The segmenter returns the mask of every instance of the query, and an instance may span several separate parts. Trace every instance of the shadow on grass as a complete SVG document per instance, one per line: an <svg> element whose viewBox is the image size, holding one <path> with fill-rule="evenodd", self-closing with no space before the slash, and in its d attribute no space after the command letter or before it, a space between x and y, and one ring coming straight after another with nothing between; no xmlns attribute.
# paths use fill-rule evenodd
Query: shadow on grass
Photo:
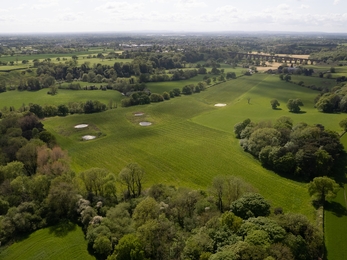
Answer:
<svg viewBox="0 0 347 260"><path fill-rule="evenodd" d="M331 171L335 174L333 176L336 182L340 184L340 186L342 186L347 183L347 177L346 179L347 169L347 153L342 153L336 161L335 159L335 164L333 170Z"/></svg>
<svg viewBox="0 0 347 260"><path fill-rule="evenodd" d="M290 113L297 114L304 114L307 112L305 111L301 111L297 112L289 111Z"/></svg>
<svg viewBox="0 0 347 260"><path fill-rule="evenodd" d="M328 211L332 212L334 215L338 217L347 216L347 210L344 206L339 203L333 201L331 202L326 202L325 205L325 210Z"/></svg>
<svg viewBox="0 0 347 260"><path fill-rule="evenodd" d="M283 109L281 108L271 108L274 110L278 110L279 111Z"/></svg>
<svg viewBox="0 0 347 260"><path fill-rule="evenodd" d="M52 234L53 234L58 237L63 237L67 235L68 235L69 232L76 230L76 224L73 223L68 221L63 221L56 225L49 228L49 233Z"/></svg>

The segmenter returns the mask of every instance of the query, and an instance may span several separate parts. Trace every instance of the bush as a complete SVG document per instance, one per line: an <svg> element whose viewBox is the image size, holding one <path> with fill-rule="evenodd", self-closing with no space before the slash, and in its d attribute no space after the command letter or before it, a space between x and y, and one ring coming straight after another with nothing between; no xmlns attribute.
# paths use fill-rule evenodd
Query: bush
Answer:
<svg viewBox="0 0 347 260"><path fill-rule="evenodd" d="M163 96L164 100L169 100L170 98L170 94L168 92L164 92L162 96Z"/></svg>
<svg viewBox="0 0 347 260"><path fill-rule="evenodd" d="M152 93L150 96L150 101L153 102L159 102L164 101L164 99L162 95L156 93Z"/></svg>

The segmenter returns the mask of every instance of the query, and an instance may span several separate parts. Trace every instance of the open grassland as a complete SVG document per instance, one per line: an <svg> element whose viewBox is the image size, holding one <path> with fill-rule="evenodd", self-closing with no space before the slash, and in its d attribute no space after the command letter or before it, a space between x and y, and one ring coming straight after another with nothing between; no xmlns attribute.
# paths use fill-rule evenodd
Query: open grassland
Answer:
<svg viewBox="0 0 347 260"><path fill-rule="evenodd" d="M324 213L325 214L324 219L325 235L326 255L327 253L326 259L333 260L347 259L346 235L347 233L347 203L346 199L347 193L347 184L345 184L343 189L342 187L336 198L329 202ZM341 140L345 148L347 147L347 135L344 135Z"/></svg>
<svg viewBox="0 0 347 260"><path fill-rule="evenodd" d="M75 102L91 100L98 100L103 103L107 105L110 100L117 102L119 106L122 96L119 91L111 90L104 91L100 90L71 90L59 89L57 94L52 96L47 94L48 89L43 89L38 91L8 91L0 94L0 108L13 106L17 109L23 105L23 104L27 105L30 103L42 105L54 105L67 104L70 102Z"/></svg>
<svg viewBox="0 0 347 260"><path fill-rule="evenodd" d="M62 118L50 118L45 121L46 128L56 134L59 142L69 153L72 158L72 167L77 173L92 167L102 167L110 170L117 174L127 163L137 162L144 167L147 173L146 182L147 187L154 183L163 183L178 186L187 186L206 189L215 175L234 175L242 177L256 187L267 199L271 200L274 207L283 207L285 211L299 212L307 215L310 219L314 219L314 210L311 204L306 185L280 177L274 173L265 169L250 155L242 151L232 132L234 124L248 118L256 122L267 120L273 121L281 116L290 116L297 123L302 121L312 124L320 123L333 130L342 131L337 124L346 116L342 114L331 115L320 113L313 107L313 98L319 93L293 84L282 81L276 76L261 74L257 74L250 77L244 77L214 86L199 94L179 97L161 103L127 108L119 108L98 114L86 115L75 115ZM289 113L285 106L288 98L301 98L304 104L303 113L297 114ZM90 131L98 131L102 136L92 141L81 141L81 137L89 132L88 128L81 130L74 129L74 124L85 123L90 124ZM281 104L282 110L271 110L270 100L274 98L278 99ZM137 124L142 120L154 123L149 127L142 127ZM227 103L226 107L218 108L214 107L214 103ZM135 112L145 113L142 119L134 116Z"/></svg>
<svg viewBox="0 0 347 260"><path fill-rule="evenodd" d="M42 260L46 259L55 260L66 260L70 259L91 260L96 258L91 256L86 249L87 247L87 242L84 238L83 230L79 226L70 224L67 230L63 230L67 228L60 225L39 230L33 233L27 238L19 242L15 243L7 248L0 251L0 259L5 260Z"/></svg>
<svg viewBox="0 0 347 260"><path fill-rule="evenodd" d="M310 77L302 75L292 75L291 78L292 78L292 82L299 83L300 81L304 82L305 87L306 86L310 86L314 85L317 87L325 87L329 89L337 85L336 81L335 79L331 79L316 77ZM320 92L317 92L317 96L319 93ZM278 78L278 75L277 76Z"/></svg>
<svg viewBox="0 0 347 260"><path fill-rule="evenodd" d="M330 205L329 210L325 210L325 236L326 254L326 259L333 260L347 259L347 249L346 245L347 223L346 207L347 207L345 198L347 191L347 185L345 185L344 189L341 189L337 196L334 200L329 203Z"/></svg>
<svg viewBox="0 0 347 260"><path fill-rule="evenodd" d="M158 82L152 82L146 83L147 88L153 93L157 93L161 94L165 91L169 92L169 91L174 89L177 88L181 90L184 86L192 84L196 85L199 81L203 81L203 79L204 75L198 75L198 76L185 80L176 81Z"/></svg>

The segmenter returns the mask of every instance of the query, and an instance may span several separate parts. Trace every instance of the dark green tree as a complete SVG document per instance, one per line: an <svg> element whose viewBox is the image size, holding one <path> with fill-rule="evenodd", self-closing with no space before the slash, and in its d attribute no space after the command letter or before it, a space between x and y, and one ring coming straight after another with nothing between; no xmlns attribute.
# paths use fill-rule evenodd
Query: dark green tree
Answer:
<svg viewBox="0 0 347 260"><path fill-rule="evenodd" d="M256 193L248 193L243 196L239 199L235 201L231 204L231 209L234 214L244 219L247 219L251 217L266 216L270 215L270 205L260 194Z"/></svg>
<svg viewBox="0 0 347 260"><path fill-rule="evenodd" d="M272 99L270 102L272 109L277 109L278 106L280 106L280 104L277 99Z"/></svg>
<svg viewBox="0 0 347 260"><path fill-rule="evenodd" d="M300 106L304 106L304 105L300 99L289 99L287 103L287 108L288 108L290 112L297 113L301 111Z"/></svg>
<svg viewBox="0 0 347 260"><path fill-rule="evenodd" d="M328 177L324 176L322 177L317 177L313 179L314 180L310 182L308 186L308 191L310 195L324 205L326 200L330 198L334 198L336 195L339 189L339 185L332 179Z"/></svg>

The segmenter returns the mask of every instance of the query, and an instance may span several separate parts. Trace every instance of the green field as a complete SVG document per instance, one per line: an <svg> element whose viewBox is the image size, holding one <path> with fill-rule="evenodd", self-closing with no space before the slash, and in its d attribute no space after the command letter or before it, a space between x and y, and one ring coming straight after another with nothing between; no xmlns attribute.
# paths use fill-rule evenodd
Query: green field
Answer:
<svg viewBox="0 0 347 260"><path fill-rule="evenodd" d="M56 135L59 143L70 154L72 169L78 173L92 167L102 167L118 174L123 167L131 162L138 162L146 171L145 188L155 183L164 183L168 185L183 186L206 190L215 175L229 175L240 176L255 187L266 199L270 200L273 207L282 207L285 212L293 212L305 214L314 222L316 214L307 191L306 184L283 178L274 173L263 168L257 160L242 150L232 131L235 124L249 117L253 122L272 121L282 116L290 116L295 123L304 122L311 124L322 124L328 129L343 132L338 123L347 117L345 114L326 114L318 112L314 107L313 101L319 92L280 80L278 75L255 74L249 77L245 76L213 86L198 94L178 97L159 103L125 108L119 107L102 113L74 115L63 117L47 118L44 122L45 128ZM48 96L45 89L37 92L8 92L0 94L1 105L20 107L24 101L41 104L59 104L71 101L99 100L107 104L110 99L119 102L122 97L118 91L82 91L60 90L57 96ZM336 237L344 238L345 230L337 226L346 223L346 217L339 217L326 210L325 222L327 247L329 259L342 259L334 257L335 250L342 253L341 245L337 250L334 245ZM156 83L149 83L148 88L153 92L161 93L176 88L181 88L185 85L198 82L204 76L200 76L184 81ZM304 102L303 113L295 114L289 112L285 104L289 98L299 98ZM308 84L318 84L327 79L297 76L296 81L304 77ZM270 99L277 99L281 104L279 111L271 109ZM98 138L91 141L82 141L81 137L87 134L98 134ZM75 124L86 123L90 126L83 129L74 129ZM148 127L138 126L140 121L148 121L154 123ZM214 107L215 103L226 103L225 107ZM333 86L334 80L327 82L329 88ZM138 112L143 112L144 116L133 116ZM341 199L341 192L337 200Z"/></svg>
<svg viewBox="0 0 347 260"><path fill-rule="evenodd" d="M334 260L347 259L346 237L347 231L347 218L346 207L347 207L345 198L347 191L347 185L345 185L344 189L341 189L336 198L331 202L332 204L331 209L325 211L325 240L327 251L327 258L325 259Z"/></svg>
<svg viewBox="0 0 347 260"><path fill-rule="evenodd" d="M344 189L341 189L335 199L331 201L325 212L325 223L324 221L325 229L325 240L327 251L327 259L332 260L347 259L347 247L345 246L346 242L347 226L347 203L346 199L347 193L347 185L344 185ZM345 147L347 147L347 137L345 134L341 140Z"/></svg>
<svg viewBox="0 0 347 260"><path fill-rule="evenodd" d="M0 259L5 260L43 260L47 259L54 260L68 260L72 259L89 260L96 259L87 252L87 242L84 238L83 230L78 226L74 224L70 224L67 231L65 230L66 226L56 226L39 230L33 233L27 238L21 241L15 243L7 248L0 251Z"/></svg>
<svg viewBox="0 0 347 260"><path fill-rule="evenodd" d="M8 91L0 94L1 108L13 106L17 109L22 106L23 102L26 106L30 103L44 105L54 105L67 104L70 102L75 102L91 100L98 100L103 103L107 105L110 100L118 103L119 105L122 97L121 93L117 91L113 90L101 91L103 90L71 90L59 89L57 94L53 96L47 94L48 89L44 89L37 91ZM97 83L92 85L98 85Z"/></svg>
<svg viewBox="0 0 347 260"><path fill-rule="evenodd" d="M281 81L277 76L258 74L251 77L244 77L211 87L206 91L190 96L177 97L161 103L127 108L120 108L99 114L85 115L75 115L62 118L50 118L45 121L46 128L56 134L61 145L68 150L71 157L73 169L78 172L93 167L103 167L117 173L129 162L137 162L144 167L147 173L146 186L160 182L177 186L189 186L206 189L215 175L233 175L240 176L252 184L267 198L272 201L273 207L283 207L285 211L301 212L310 218L314 219L314 210L311 205L305 184L282 178L270 171L264 169L252 156L243 152L232 132L234 124L248 118L256 122L264 120L274 120L283 115L292 117L295 123L303 121L313 124L322 123L329 129L341 131L337 123L346 116L339 114L330 115L319 113L313 106L313 98L319 93L314 91ZM305 106L302 114L290 114L284 105L289 98L301 98ZM92 141L86 142L81 142L81 136L97 128L103 136ZM272 110L270 104L272 98L278 99L282 105L282 110ZM91 125L89 129L77 130L72 127L79 123L87 123ZM149 127L142 127L138 125L138 121L151 121L153 125ZM158 84L155 91L160 92L167 90L168 86ZM226 103L227 107L215 108L214 103ZM141 112L145 114L143 118L135 117L135 112ZM246 101L250 97L250 104Z"/></svg>

